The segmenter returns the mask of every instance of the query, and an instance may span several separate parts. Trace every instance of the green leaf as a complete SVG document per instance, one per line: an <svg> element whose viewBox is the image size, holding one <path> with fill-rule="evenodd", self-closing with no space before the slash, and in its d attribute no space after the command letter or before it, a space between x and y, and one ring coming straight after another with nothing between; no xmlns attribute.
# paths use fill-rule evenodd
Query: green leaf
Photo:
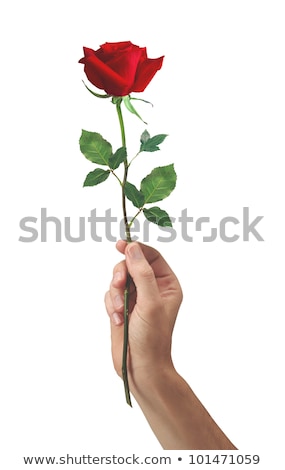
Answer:
<svg viewBox="0 0 285 470"><path fill-rule="evenodd" d="M150 139L150 135L148 131L146 129L142 134L140 140L141 144L144 144Z"/></svg>
<svg viewBox="0 0 285 470"><path fill-rule="evenodd" d="M105 181L109 176L110 175L110 171L108 169L107 171L100 168L98 168L88 174L84 182L83 186L94 186L99 184Z"/></svg>
<svg viewBox="0 0 285 470"><path fill-rule="evenodd" d="M140 189L143 194L145 198L145 203L149 203L159 201L164 199L172 192L175 187L177 179L173 164L162 167L157 167L148 175L141 181L141 185Z"/></svg>
<svg viewBox="0 0 285 470"><path fill-rule="evenodd" d="M84 85L89 92L96 97L101 98L109 98L113 95L105 94L104 95L96 93L93 91L87 86L83 80L82 80Z"/></svg>
<svg viewBox="0 0 285 470"><path fill-rule="evenodd" d="M164 227L168 226L172 227L172 223L170 218L166 211L163 210L156 206L155 206L148 209L143 209L143 212L145 216L149 221L154 223L160 226Z"/></svg>
<svg viewBox="0 0 285 470"><path fill-rule="evenodd" d="M132 100L141 101L147 104L150 104L153 108L153 104L150 102L146 100L139 98L130 96L131 101Z"/></svg>
<svg viewBox="0 0 285 470"><path fill-rule="evenodd" d="M144 195L132 184L127 181L125 184L125 194L128 199L132 202L135 207L140 208L144 205Z"/></svg>
<svg viewBox="0 0 285 470"><path fill-rule="evenodd" d="M140 151L152 152L160 150L161 149L157 146L160 144L164 141L167 136L167 134L158 134L158 135L151 137L144 142L141 141L141 144Z"/></svg>
<svg viewBox="0 0 285 470"><path fill-rule="evenodd" d="M112 100L112 103L116 105L120 105L123 99L121 96L117 97L118 96L113 96L111 102Z"/></svg>
<svg viewBox="0 0 285 470"><path fill-rule="evenodd" d="M126 160L127 156L126 148L125 147L121 147L116 151L114 155L112 155L109 159L109 165L112 170L117 169L122 162Z"/></svg>
<svg viewBox="0 0 285 470"><path fill-rule="evenodd" d="M111 144L104 139L101 135L95 132L90 132L82 129L82 132L79 143L80 145L80 149L84 156L89 160L94 163L101 165L109 165L109 159L112 154L112 148Z"/></svg>
<svg viewBox="0 0 285 470"><path fill-rule="evenodd" d="M134 114L141 120L146 124L147 124L141 117L138 113L133 106L131 102L131 97L128 95L127 95L123 97L123 101L125 105L128 110L129 111L133 114Z"/></svg>

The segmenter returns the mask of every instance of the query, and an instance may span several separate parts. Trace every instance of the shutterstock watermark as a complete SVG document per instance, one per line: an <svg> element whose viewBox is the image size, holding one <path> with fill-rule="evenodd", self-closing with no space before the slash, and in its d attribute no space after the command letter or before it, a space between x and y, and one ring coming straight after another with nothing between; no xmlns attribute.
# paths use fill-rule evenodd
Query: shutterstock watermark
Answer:
<svg viewBox="0 0 285 470"><path fill-rule="evenodd" d="M78 217L76 223L69 217L60 218L47 214L47 208L41 208L39 218L31 216L23 217L19 223L21 234L18 240L24 243L56 241L60 243L64 240L73 243L80 243L89 238L95 242L101 242L105 239L112 242L125 238L125 229L124 220L112 215L111 209L106 209L103 215L98 213L96 208L90 211L89 217ZM241 217L228 216L221 218L217 223L212 223L210 217L199 217L195 218L189 215L187 208L183 209L178 217L170 217L173 227L156 225L159 232L157 241L166 243L173 242L179 236L186 242L201 241L207 243L214 242L219 239L227 244L239 241L248 242L252 240L260 242L264 240L257 227L264 216L251 217L249 207L242 207ZM131 228L131 232L133 241L139 240L143 242L149 242L152 223L146 219L142 221L135 219Z"/></svg>

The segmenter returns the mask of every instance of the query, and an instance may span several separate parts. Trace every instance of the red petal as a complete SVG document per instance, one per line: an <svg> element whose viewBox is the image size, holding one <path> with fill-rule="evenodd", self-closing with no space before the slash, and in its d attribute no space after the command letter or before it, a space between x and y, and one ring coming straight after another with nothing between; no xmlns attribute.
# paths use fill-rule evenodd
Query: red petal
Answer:
<svg viewBox="0 0 285 470"><path fill-rule="evenodd" d="M109 94L116 96L122 96L129 93L124 91L128 88L128 84L123 76L122 77L115 71L102 61L96 56L96 52L91 49L84 48L85 57L78 62L85 64L84 70L89 81L95 86L101 89L103 89Z"/></svg>
<svg viewBox="0 0 285 470"><path fill-rule="evenodd" d="M165 56L155 59L149 59L147 58L139 64L136 75L135 81L133 86L132 91L137 92L142 92L150 82L154 76L157 71L161 69L164 57Z"/></svg>
<svg viewBox="0 0 285 470"><path fill-rule="evenodd" d="M116 54L109 60L105 62L105 63L122 77L128 85L130 93L131 91L135 80L137 69L139 65L141 57L141 52L139 48L135 49L131 49L124 53L123 52Z"/></svg>
<svg viewBox="0 0 285 470"><path fill-rule="evenodd" d="M99 50L101 50L105 53L108 54L112 54L117 53L118 50L125 50L125 49L133 46L131 42L129 41L124 41L122 42L111 43L107 42L105 44L101 45ZM134 46L137 47L139 46Z"/></svg>

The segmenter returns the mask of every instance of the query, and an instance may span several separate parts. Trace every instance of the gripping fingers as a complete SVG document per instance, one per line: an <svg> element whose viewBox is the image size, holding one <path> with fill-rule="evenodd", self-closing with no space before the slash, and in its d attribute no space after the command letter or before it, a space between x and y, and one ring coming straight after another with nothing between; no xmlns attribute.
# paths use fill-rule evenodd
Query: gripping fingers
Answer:
<svg viewBox="0 0 285 470"><path fill-rule="evenodd" d="M110 318L110 319L114 325L120 326L124 321L123 317L123 313L121 311L117 311L112 300L111 295L109 290L105 295L105 304L106 310Z"/></svg>
<svg viewBox="0 0 285 470"><path fill-rule="evenodd" d="M126 280L126 265L124 261L122 261L115 266L113 272L113 277L111 281L109 290L105 296L105 304L107 312L113 324L117 325L121 325L123 322L124 298L124 291Z"/></svg>
<svg viewBox="0 0 285 470"><path fill-rule="evenodd" d="M126 275L127 277L126 269L126 265L124 260L115 266L113 273L113 278L110 284L110 289L109 289L111 300L113 304L114 310L117 312L123 312L124 306L124 292L126 281Z"/></svg>

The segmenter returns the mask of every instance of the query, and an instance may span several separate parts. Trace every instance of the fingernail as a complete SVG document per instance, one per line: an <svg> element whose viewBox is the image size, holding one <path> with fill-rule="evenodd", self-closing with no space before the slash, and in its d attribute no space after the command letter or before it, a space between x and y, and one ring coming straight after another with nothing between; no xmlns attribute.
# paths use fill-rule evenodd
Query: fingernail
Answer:
<svg viewBox="0 0 285 470"><path fill-rule="evenodd" d="M121 272L116 272L113 276L113 280L111 280L115 283L121 280L122 277Z"/></svg>
<svg viewBox="0 0 285 470"><path fill-rule="evenodd" d="M143 254L141 249L139 245L135 244L128 248L128 252L129 256L133 259L141 259L143 258Z"/></svg>
<svg viewBox="0 0 285 470"><path fill-rule="evenodd" d="M112 319L114 324L118 326L122 324L123 322L123 316L120 314L116 312L115 311L112 315Z"/></svg>
<svg viewBox="0 0 285 470"><path fill-rule="evenodd" d="M120 295L116 295L114 299L114 303L116 308L119 309L123 307L124 303L122 297Z"/></svg>

